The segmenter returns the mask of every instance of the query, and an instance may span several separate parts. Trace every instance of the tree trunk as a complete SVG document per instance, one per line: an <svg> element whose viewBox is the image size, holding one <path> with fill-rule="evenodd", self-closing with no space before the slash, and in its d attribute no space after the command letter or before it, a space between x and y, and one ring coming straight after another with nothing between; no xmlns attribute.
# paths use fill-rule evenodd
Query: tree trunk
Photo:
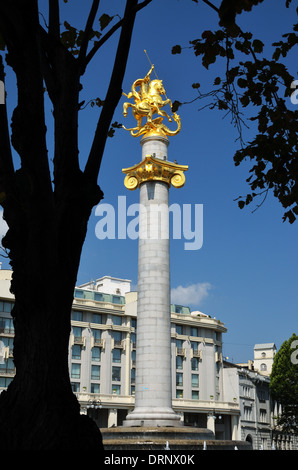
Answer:
<svg viewBox="0 0 298 470"><path fill-rule="evenodd" d="M15 73L17 81L18 103L13 113L11 143L21 159L21 168L14 172L5 105L0 105L0 186L1 202L9 229L1 244L9 251L13 275L11 289L15 297L15 305L12 312L15 327L14 352L16 375L7 390L0 395L0 450L80 450L99 450L103 449L100 431L91 419L80 414L80 407L71 389L68 367L68 347L71 324L70 319L74 291L81 253L92 208L101 201L103 194L97 183L98 174L110 123L121 94L121 88L128 55L138 0L127 0L114 66L107 94L84 172L79 166L77 133L79 104L80 78L86 65L84 50L77 61L61 43L59 35L59 0L49 0L50 17L48 33L40 27L37 0L2 0L0 4L0 29L8 50L6 60ZM54 180L51 181L46 143L46 131L44 111L44 81L52 103L55 126ZM89 41L89 19L93 19L99 3L94 1L85 32ZM0 80L5 80L1 61L0 61ZM142 7L152 0L143 0Z"/></svg>
<svg viewBox="0 0 298 470"><path fill-rule="evenodd" d="M56 148L55 153L55 191L52 185L48 162L43 96L43 74L36 2L15 0L14 5L7 3L7 19L1 29L10 28L6 35L8 50L7 61L16 73L18 90L18 104L13 113L11 141L21 160L21 168L15 172L7 168L8 149L0 148L1 190L5 192L4 213L9 229L2 243L9 251L13 273L11 289L16 298L12 314L15 326L14 355L16 375L8 389L0 395L0 450L17 449L102 449L101 433L94 422L85 416L80 416L80 407L71 389L68 367L68 348L70 329L70 317L74 290L81 252L87 229L87 223L92 207L100 201L102 194L97 185L91 185L78 168L77 127L79 76L73 76L72 83L68 76L74 71L70 67L73 62L58 54L59 66L63 66L60 76L65 80L56 83L56 99L54 106L57 122L55 133ZM57 43L58 52L62 51L61 44ZM65 70L68 66L69 70L67 76Z"/></svg>

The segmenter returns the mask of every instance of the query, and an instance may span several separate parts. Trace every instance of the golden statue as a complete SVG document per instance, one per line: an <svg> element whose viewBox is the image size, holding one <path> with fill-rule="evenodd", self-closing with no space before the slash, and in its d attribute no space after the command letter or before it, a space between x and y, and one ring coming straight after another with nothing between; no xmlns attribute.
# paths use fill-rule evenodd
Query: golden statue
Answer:
<svg viewBox="0 0 298 470"><path fill-rule="evenodd" d="M128 94L122 93L125 97L134 99L134 103L125 102L123 106L123 114L126 118L128 106L132 108L133 115L137 121L137 126L128 129L123 126L124 129L130 131L132 136L137 137L143 134L148 135L154 135L173 136L179 133L181 126L180 116L175 113L172 114L172 118L163 110L161 108L168 104L172 107L172 103L170 99L163 100L161 95L165 95L165 91L162 80L156 79L150 81L150 76L154 68L153 64L145 77L141 79L137 79L133 84L131 90ZM162 121L165 116L169 122L175 121L177 125L177 129L173 131L168 128ZM147 122L143 125L142 124L143 118L147 118ZM153 118L153 114L158 114L160 117ZM139 92L135 89L139 87Z"/></svg>

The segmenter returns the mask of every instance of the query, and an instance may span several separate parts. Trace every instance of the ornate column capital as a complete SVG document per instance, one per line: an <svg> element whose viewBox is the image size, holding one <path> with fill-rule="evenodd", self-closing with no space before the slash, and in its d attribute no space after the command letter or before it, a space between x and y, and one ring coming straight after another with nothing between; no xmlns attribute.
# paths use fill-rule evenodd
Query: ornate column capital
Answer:
<svg viewBox="0 0 298 470"><path fill-rule="evenodd" d="M178 189L183 186L185 182L185 177L184 172L188 170L188 166L170 162L168 161L155 158L150 155L146 155L145 159L133 166L122 170L122 172L126 174L124 181L126 188L130 190L134 190L144 182L149 181L161 181L167 183L170 188L171 185Z"/></svg>

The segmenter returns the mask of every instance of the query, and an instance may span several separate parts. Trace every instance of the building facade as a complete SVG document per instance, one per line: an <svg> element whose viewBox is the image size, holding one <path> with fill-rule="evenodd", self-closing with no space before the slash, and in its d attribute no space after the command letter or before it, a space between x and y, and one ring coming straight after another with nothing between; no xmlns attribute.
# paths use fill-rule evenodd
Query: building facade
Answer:
<svg viewBox="0 0 298 470"><path fill-rule="evenodd" d="M211 429L217 439L249 440L255 449L261 448L268 449L272 447L272 410L269 394L269 378L250 368L227 363L222 358L223 335L227 330L222 322L200 312L191 312L189 307L171 304L172 407L185 426L194 426ZM137 310L137 292L130 292L130 281L106 276L80 286L75 289L71 320L71 332L69 344L69 372L73 391L77 397L81 407L81 412L90 415L96 422L100 428L120 426L134 407L136 360ZM0 270L0 394L14 378L13 347L14 329L11 315L14 299L9 290L11 271ZM294 448L290 439L283 443L278 435L276 442L276 448Z"/></svg>
<svg viewBox="0 0 298 470"><path fill-rule="evenodd" d="M137 320L137 292L130 292L130 281L107 276L75 288L71 320L72 327L69 344L69 370L72 387L79 401L82 413L90 414L101 428L121 425L134 406ZM173 408L185 425L204 427L213 430L218 438L227 439L240 439L239 419L240 410L238 401L225 402L223 387L222 336L227 330L223 323L200 312L192 312L186 306L171 305L171 347ZM15 371L13 361L13 344L14 330L10 311L13 306L13 296L9 291L11 271L0 271L0 391L6 388L13 378Z"/></svg>

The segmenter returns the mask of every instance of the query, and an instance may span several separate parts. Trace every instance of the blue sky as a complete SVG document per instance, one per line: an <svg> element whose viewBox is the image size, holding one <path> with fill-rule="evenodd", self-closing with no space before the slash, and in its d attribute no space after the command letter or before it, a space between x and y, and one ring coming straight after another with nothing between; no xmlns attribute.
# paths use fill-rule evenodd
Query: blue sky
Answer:
<svg viewBox="0 0 298 470"><path fill-rule="evenodd" d="M184 188L170 190L170 202L181 204L203 204L203 247L196 251L185 251L184 240L171 240L171 285L175 292L175 300L221 320L229 330L224 336L224 355L235 362L243 362L253 358L253 348L256 343L274 342L277 348L297 330L297 223L291 226L282 222L283 211L277 200L269 196L263 206L253 213L254 206L240 210L234 200L249 189L245 181L251 164L235 167L233 163L234 152L238 148L236 131L230 123L230 119L219 112L206 109L198 111L206 103L198 102L179 108L182 124L181 133L170 139L168 158L189 166ZM173 100L188 101L196 96L191 84L200 81L202 92L210 91L219 66L205 70L189 49L185 49L181 55L171 55L171 49L176 43L187 47L189 40L198 38L204 30L218 27L216 15L208 6L188 0L155 0L137 16L123 89L127 93L135 79L145 76L150 66L143 49L146 49L159 78L163 79L167 96ZM91 217L78 275L78 284L106 275L129 279L137 285L137 240L97 240L95 228L99 219L93 210ZM139 162L141 158L140 139L131 137L129 133L120 128L114 138L108 140L98 182L104 192L104 202L117 207L118 196L127 196L127 205L138 202L138 191L128 192L124 186L122 169ZM254 31L263 42L278 40L294 21L294 5L290 11L280 7L283 2L265 0L263 5L255 9L255 14L245 14L240 18L243 28ZM117 36L90 63L83 85L82 99L103 98L111 69ZM88 154L99 111L89 106L80 112L79 138L82 167ZM89 1L69 0L68 4L61 3L69 22L82 29ZM102 1L102 10L111 15L118 13L122 15L124 0ZM113 118L126 126L135 125L131 114L124 120L122 115L123 97ZM52 125L49 119L48 126L49 154L52 150ZM289 63L291 71L296 73L293 64ZM73 11L71 22L68 11ZM3 259L3 268L9 267ZM252 135L250 129L245 137Z"/></svg>

